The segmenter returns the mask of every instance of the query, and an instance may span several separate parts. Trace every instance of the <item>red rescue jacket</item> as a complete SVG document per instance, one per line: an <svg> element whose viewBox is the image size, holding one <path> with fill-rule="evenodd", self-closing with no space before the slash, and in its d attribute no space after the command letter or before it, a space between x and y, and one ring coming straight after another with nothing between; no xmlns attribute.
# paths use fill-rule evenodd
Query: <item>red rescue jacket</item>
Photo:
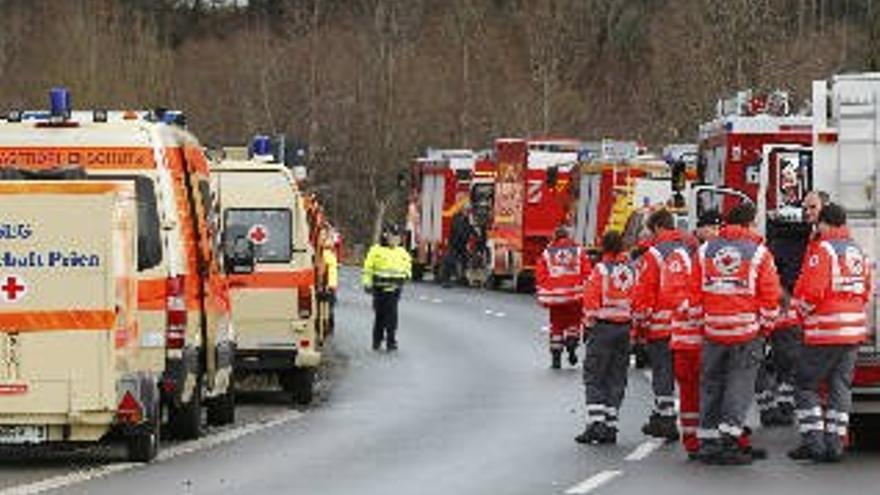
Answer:
<svg viewBox="0 0 880 495"><path fill-rule="evenodd" d="M600 262L592 270L583 294L584 322L585 326L591 327L596 320L602 320L620 323L627 323L632 319L631 306L632 294L637 278L637 272L634 265L624 253L616 256L606 254Z"/></svg>
<svg viewBox="0 0 880 495"><path fill-rule="evenodd" d="M826 231L808 245L801 274L795 286L794 294L795 306L803 320L805 345L851 345L863 342L868 335L866 308L872 289L872 278L870 260L851 238L848 229L842 227Z"/></svg>
<svg viewBox="0 0 880 495"><path fill-rule="evenodd" d="M571 239L563 238L552 241L546 248L539 259L536 268L536 291L538 302L544 306L551 306L581 301L586 279L590 274L592 267L586 249Z"/></svg>
<svg viewBox="0 0 880 495"><path fill-rule="evenodd" d="M665 230L658 233L651 244L640 259L638 283L634 292L633 305L639 329L645 333L648 340L653 341L671 338L675 328L681 329L690 322L689 311L692 288L693 258L693 242L687 234L677 230Z"/></svg>
<svg viewBox="0 0 880 495"><path fill-rule="evenodd" d="M695 268L700 290L696 295L699 299L694 305L702 308L703 336L714 342L729 345L747 342L757 337L761 330L770 328L778 315L781 286L773 258L760 236L743 227L737 226L723 226L717 238L711 240L700 247Z"/></svg>

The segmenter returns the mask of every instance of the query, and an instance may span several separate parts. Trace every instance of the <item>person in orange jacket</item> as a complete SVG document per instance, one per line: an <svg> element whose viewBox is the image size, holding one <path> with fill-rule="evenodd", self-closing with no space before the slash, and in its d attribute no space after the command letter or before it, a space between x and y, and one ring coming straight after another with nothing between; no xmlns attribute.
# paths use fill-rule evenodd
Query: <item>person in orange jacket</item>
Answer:
<svg viewBox="0 0 880 495"><path fill-rule="evenodd" d="M743 203L728 211L725 226L720 229L719 236L700 247L695 268L695 276L700 288L694 305L702 309L703 341L701 375L700 427L698 434L700 445L699 459L708 464L749 464L755 456L740 445L745 432L744 419L753 400L757 371L763 355L763 335L771 326L778 315L781 292L780 282L772 256L755 230L756 208L750 203Z"/></svg>
<svg viewBox="0 0 880 495"><path fill-rule="evenodd" d="M588 329L586 333L586 349L583 371L585 390L587 421L585 430L574 439L579 443L616 444L618 411L623 399L626 387L629 358L629 342L631 327L631 295L637 276L636 268L624 252L623 237L614 230L605 233L602 240L602 259L593 269L583 295L584 313L584 326Z"/></svg>
<svg viewBox="0 0 880 495"><path fill-rule="evenodd" d="M562 352L567 349L569 363L573 366L577 364L577 350L581 337L582 311L582 296L585 282L592 268L586 249L571 238L568 227L560 226L556 231L553 240L546 248L539 259L536 268L536 293L539 304L549 309L550 322L549 343L551 355L551 368L556 369L561 368Z"/></svg>
<svg viewBox="0 0 880 495"><path fill-rule="evenodd" d="M654 406L648 421L642 428L644 434L669 440L679 440L675 407L673 361L670 343L674 328L686 321L679 313L687 311L690 289L690 276L692 265L692 252L696 242L687 234L675 229L674 217L668 210L662 209L651 214L648 220L648 227L654 236L650 245L640 259L638 280L633 297L633 305L637 334L647 340L647 353L652 372L652 387L654 395Z"/></svg>
<svg viewBox="0 0 880 495"><path fill-rule="evenodd" d="M821 462L839 462L843 456L844 439L847 434L852 400L851 388L858 345L868 338L868 319L866 310L872 290L871 264L864 252L852 238L846 226L846 213L841 206L831 203L823 206L819 215L818 234L808 247L802 272L795 286L794 297L796 307L802 319L804 335L797 375L796 408L802 443L788 455L795 460L811 460ZM827 382L828 390L824 414L818 390L820 382Z"/></svg>

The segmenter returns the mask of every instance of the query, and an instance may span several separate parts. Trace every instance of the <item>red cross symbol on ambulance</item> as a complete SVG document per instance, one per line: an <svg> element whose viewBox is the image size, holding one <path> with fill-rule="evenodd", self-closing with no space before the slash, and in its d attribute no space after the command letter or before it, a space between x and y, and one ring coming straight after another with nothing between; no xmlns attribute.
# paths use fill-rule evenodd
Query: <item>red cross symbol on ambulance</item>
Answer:
<svg viewBox="0 0 880 495"><path fill-rule="evenodd" d="M11 275L6 277L2 286L0 286L0 295L4 302L16 302L20 300L27 291L27 287L24 281L17 276Z"/></svg>
<svg viewBox="0 0 880 495"><path fill-rule="evenodd" d="M269 236L266 227L260 224L254 224L250 229L248 235L249 239L256 245L262 245L267 241Z"/></svg>

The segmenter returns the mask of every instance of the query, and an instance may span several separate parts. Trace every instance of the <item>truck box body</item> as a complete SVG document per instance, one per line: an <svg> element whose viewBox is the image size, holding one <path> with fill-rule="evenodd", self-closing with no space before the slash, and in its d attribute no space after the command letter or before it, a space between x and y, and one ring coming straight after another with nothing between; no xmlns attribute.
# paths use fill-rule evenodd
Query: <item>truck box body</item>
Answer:
<svg viewBox="0 0 880 495"><path fill-rule="evenodd" d="M0 211L3 215L0 250L0 438L0 444L39 443L50 441L97 441L114 428L123 396L130 392L140 405L142 414L157 398L154 390L147 390L135 365L140 343L136 321L137 298L136 281L136 209L134 191L131 182L83 181L0 181Z"/></svg>

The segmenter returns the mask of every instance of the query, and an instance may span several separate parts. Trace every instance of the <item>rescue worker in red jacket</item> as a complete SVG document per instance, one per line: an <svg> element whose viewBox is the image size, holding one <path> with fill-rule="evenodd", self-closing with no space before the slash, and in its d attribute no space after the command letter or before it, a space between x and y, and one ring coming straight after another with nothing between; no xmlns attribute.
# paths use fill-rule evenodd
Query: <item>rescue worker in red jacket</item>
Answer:
<svg viewBox="0 0 880 495"><path fill-rule="evenodd" d="M636 333L647 340L647 353L652 372L652 387L654 395L654 405L649 421L641 428L644 434L669 440L679 440L675 407L673 362L670 341L676 322L682 321L676 314L688 305L688 289L691 258L690 248L694 247L695 241L686 234L675 229L674 218L668 210L663 209L652 213L648 220L648 227L653 234L652 242L640 259L639 276L633 299L634 314L636 318Z"/></svg>
<svg viewBox="0 0 880 495"><path fill-rule="evenodd" d="M796 284L794 293L795 305L802 318L804 335L797 375L796 399L801 445L788 454L792 459L831 462L840 461L843 455L844 439L847 433L852 400L851 390L857 347L868 338L868 323L866 310L872 287L871 265L863 250L853 241L846 226L846 212L838 205L831 203L824 205L819 215L818 235L808 247L802 272ZM828 390L824 414L818 391L819 383L827 382Z"/></svg>
<svg viewBox="0 0 880 495"><path fill-rule="evenodd" d="M763 335L778 315L781 292L779 279L772 256L755 230L756 208L750 203L743 203L730 210L718 237L700 246L695 272L700 288L695 305L702 308L703 337L700 398L700 460L710 464L747 464L752 462L753 454L740 446L746 415L753 399L757 370L763 354Z"/></svg>
<svg viewBox="0 0 880 495"><path fill-rule="evenodd" d="M602 260L592 269L583 298L586 350L583 371L583 379L585 387L587 422L585 430L574 439L579 443L616 444L618 412L626 389L629 358L629 343L631 327L631 295L637 276L636 268L624 252L623 237L616 231L607 231L602 240Z"/></svg>
<svg viewBox="0 0 880 495"><path fill-rule="evenodd" d="M546 248L539 259L536 269L537 295L538 302L549 309L550 317L550 334L549 343L553 369L560 369L563 350L567 349L569 363L573 366L577 364L577 348L581 339L582 309L582 296L585 282L591 271L591 264L585 248L571 239L568 227L562 225L555 231L554 239Z"/></svg>

